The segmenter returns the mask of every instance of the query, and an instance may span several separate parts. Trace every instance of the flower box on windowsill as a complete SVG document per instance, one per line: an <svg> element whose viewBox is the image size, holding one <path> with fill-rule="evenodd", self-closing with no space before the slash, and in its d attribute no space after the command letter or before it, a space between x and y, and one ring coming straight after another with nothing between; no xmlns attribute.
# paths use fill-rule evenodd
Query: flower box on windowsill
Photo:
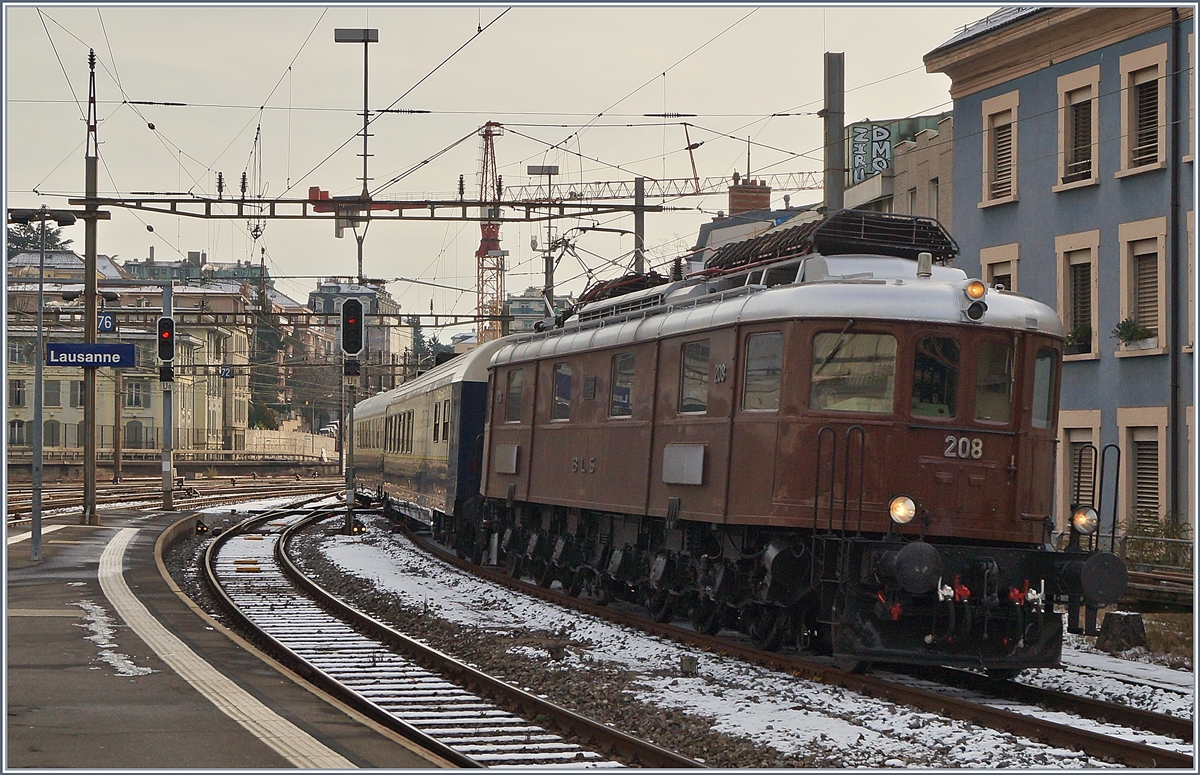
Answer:
<svg viewBox="0 0 1200 775"><path fill-rule="evenodd" d="M1150 337L1143 339L1130 341L1123 343L1123 349L1128 350L1141 350L1154 349L1158 347L1157 337Z"/></svg>
<svg viewBox="0 0 1200 775"><path fill-rule="evenodd" d="M1080 344L1068 344L1064 345L1064 356L1086 354L1091 352L1090 344L1082 343Z"/></svg>

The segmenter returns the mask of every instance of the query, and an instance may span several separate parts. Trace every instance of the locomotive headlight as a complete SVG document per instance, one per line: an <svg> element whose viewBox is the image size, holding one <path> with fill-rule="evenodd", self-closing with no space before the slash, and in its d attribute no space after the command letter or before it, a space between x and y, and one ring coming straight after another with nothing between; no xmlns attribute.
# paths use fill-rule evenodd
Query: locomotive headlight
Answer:
<svg viewBox="0 0 1200 775"><path fill-rule="evenodd" d="M890 501L889 508L889 513L892 520L899 524L907 524L913 519L916 513L916 507L914 501L910 498L906 496L897 496Z"/></svg>
<svg viewBox="0 0 1200 775"><path fill-rule="evenodd" d="M1075 530L1081 534L1086 535L1091 535L1097 530L1099 523L1099 519L1095 510L1088 506L1081 505L1075 508L1072 515L1072 524Z"/></svg>
<svg viewBox="0 0 1200 775"><path fill-rule="evenodd" d="M973 301L981 300L986 293L986 285L981 281L977 279L969 281L965 288L965 293L967 297Z"/></svg>

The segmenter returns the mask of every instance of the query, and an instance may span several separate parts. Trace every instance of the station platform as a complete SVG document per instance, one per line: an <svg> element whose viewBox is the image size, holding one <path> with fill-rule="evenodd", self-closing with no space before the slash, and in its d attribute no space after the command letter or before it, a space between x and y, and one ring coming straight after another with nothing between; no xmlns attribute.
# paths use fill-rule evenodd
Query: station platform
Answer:
<svg viewBox="0 0 1200 775"><path fill-rule="evenodd" d="M29 527L9 527L7 537L5 690L8 698L4 768L51 768L96 769L437 768L448 764L304 683L202 612L174 586L156 560L156 543L186 512L102 511L100 527L45 521L41 562L30 562Z"/></svg>

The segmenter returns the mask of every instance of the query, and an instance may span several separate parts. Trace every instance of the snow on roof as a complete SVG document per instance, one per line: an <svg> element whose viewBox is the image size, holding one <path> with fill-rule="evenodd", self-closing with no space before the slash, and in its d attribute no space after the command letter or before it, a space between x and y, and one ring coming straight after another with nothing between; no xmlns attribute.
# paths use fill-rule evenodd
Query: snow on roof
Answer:
<svg viewBox="0 0 1200 775"><path fill-rule="evenodd" d="M930 52L927 57L993 31L1016 21L1050 9L1044 7L1028 6L1003 7L984 18L963 26L953 37Z"/></svg>

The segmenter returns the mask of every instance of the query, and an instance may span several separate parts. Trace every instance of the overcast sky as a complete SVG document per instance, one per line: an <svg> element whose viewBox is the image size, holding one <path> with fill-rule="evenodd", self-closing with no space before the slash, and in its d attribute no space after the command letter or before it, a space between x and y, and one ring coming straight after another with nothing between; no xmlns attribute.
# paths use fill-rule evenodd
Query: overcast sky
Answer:
<svg viewBox="0 0 1200 775"><path fill-rule="evenodd" d="M765 6L572 7L447 5L423 7L316 5L245 7L43 5L39 8L5 4L5 184L8 206L66 206L66 197L83 195L88 47L96 51L102 197L138 191L216 193L218 171L234 193L247 172L252 196L304 197L310 185L346 196L361 191L362 45L334 44L334 28L377 27L380 42L370 46L370 107L427 110L431 113L383 115L371 125L369 172L373 190L493 120L510 128L494 145L505 186L527 183L526 166L556 164L567 182L692 177L684 120L700 178L746 173L746 137L752 138L752 173L821 171L823 51L845 52L846 122L918 115L951 109L946 76L925 73L921 57L996 6L865 7ZM279 289L303 302L318 277L356 273L355 239L335 239L331 222L270 221L256 246L245 221L209 221L114 209L111 221L99 225L99 251L122 259L145 258L153 244L157 260L173 260L202 249L211 261L258 260L261 247ZM365 275L416 278L462 290L396 283L388 286L406 311L473 312L478 223L375 223L365 239ZM464 175L469 199L478 194L480 139L472 136L387 189L382 196L451 195ZM697 226L728 206L725 195L667 201L687 212L646 216L647 249L652 261L665 261L695 243ZM542 284L540 256L529 247L532 228L544 243L544 226L505 224L500 239L510 253L507 292ZM627 261L633 238L593 233L577 241L577 252L594 272L613 277L610 261ZM567 256L555 276L560 289L579 293L587 282L579 262ZM601 224L632 230L633 216L607 216ZM820 200L819 191L791 192L792 205ZM64 230L82 253L82 225ZM688 118L646 118L647 113L692 113ZM174 102L185 106L135 105L131 102ZM590 222L561 221L560 230Z"/></svg>

